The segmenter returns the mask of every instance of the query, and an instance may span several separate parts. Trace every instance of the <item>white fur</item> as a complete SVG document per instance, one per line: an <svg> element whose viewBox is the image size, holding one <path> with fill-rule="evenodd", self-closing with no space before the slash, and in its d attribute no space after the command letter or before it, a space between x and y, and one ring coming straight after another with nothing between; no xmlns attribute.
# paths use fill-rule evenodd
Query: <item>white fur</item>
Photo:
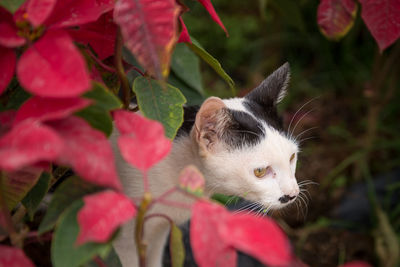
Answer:
<svg viewBox="0 0 400 267"><path fill-rule="evenodd" d="M295 177L295 170L297 155L291 164L290 161L291 154L298 152L298 147L296 143L262 122L266 134L261 142L250 148L237 149L233 152L229 150L222 144L218 144L214 152L201 156L197 144L193 139L193 135L182 137L175 141L171 152L164 160L152 168L149 173L150 188L152 195L156 197L178 184L178 175L183 168L190 164L196 165L204 175L206 180L205 194L222 193L232 195L244 196L246 199L260 203L267 208L280 208L286 205L279 202L279 198L285 195L295 196L300 192ZM169 225L164 219L154 218L145 224L145 239L148 243L148 267L161 267L163 250L169 230ZM118 133L114 132L111 138L116 155L117 166L126 194L131 197L137 199L143 195L143 187L141 174L125 162L120 155L116 143ZM134 239L134 220L125 225L114 245L124 267L138 266L138 261ZM176 224L180 224L188 220L190 216L190 211L183 209L156 204L148 213L164 213L174 220ZM248 110L243 106L241 99L236 98L223 101L225 105L231 109L243 111L250 114ZM275 174L258 179L254 174L254 168L271 166ZM194 200L178 193L174 195L169 199L189 204Z"/></svg>

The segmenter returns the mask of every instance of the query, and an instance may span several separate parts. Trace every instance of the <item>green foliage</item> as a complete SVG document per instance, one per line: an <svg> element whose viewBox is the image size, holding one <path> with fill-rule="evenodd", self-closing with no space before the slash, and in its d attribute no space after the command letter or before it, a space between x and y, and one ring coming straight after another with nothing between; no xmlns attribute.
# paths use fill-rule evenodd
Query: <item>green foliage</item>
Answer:
<svg viewBox="0 0 400 267"><path fill-rule="evenodd" d="M4 7L6 9L12 13L13 13L27 0L1 0L0 2L0 6Z"/></svg>
<svg viewBox="0 0 400 267"><path fill-rule="evenodd" d="M185 256L185 250L184 245L182 239L182 233L180 229L174 224L171 225L170 240L170 250L172 265L172 267L182 267L184 262Z"/></svg>
<svg viewBox="0 0 400 267"><path fill-rule="evenodd" d="M78 177L74 176L70 177L58 187L53 196L44 218L39 226L38 232L41 234L52 229L56 223L62 213L75 201L81 198L85 195L98 191L99 189L98 187L88 183Z"/></svg>
<svg viewBox="0 0 400 267"><path fill-rule="evenodd" d="M182 105L187 102L182 93L176 88L171 85L163 83L159 81L142 77L139 77L134 80L133 89L137 97L137 101L142 114L148 118L161 122L164 127L166 136L171 139L173 139L177 132L183 121L183 109Z"/></svg>
<svg viewBox="0 0 400 267"><path fill-rule="evenodd" d="M41 202L45 196L49 189L51 179L51 175L47 172L43 172L39 178L39 179L35 185L28 193L21 202L27 210L29 216L32 221L35 212Z"/></svg>
<svg viewBox="0 0 400 267"><path fill-rule="evenodd" d="M55 267L78 267L90 260L96 255L100 255L104 257L108 254L111 248L111 244L109 243L102 244L98 243L87 243L80 246L76 246L76 241L79 231L79 226L77 220L77 213L83 206L83 200L77 200L70 205L60 216L60 220L56 228L52 245L52 262Z"/></svg>

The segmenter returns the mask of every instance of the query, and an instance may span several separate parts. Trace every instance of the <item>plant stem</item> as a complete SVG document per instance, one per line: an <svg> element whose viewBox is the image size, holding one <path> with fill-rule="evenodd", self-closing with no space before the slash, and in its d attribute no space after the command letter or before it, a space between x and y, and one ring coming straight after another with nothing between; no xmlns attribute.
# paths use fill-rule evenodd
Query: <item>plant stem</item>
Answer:
<svg viewBox="0 0 400 267"><path fill-rule="evenodd" d="M134 239L137 246L137 252L139 256L139 261L140 267L146 267L146 254L147 246L143 241L143 232L145 219L145 215L148 209L148 208L152 201L152 197L150 193L149 192L145 192L141 203L139 207L138 214L136 220Z"/></svg>
<svg viewBox="0 0 400 267"><path fill-rule="evenodd" d="M86 51L91 58L100 66L104 69L109 72L112 72L113 73L117 71L112 67L109 66L105 64L88 49Z"/></svg>
<svg viewBox="0 0 400 267"><path fill-rule="evenodd" d="M123 41L121 33L120 28L118 28L117 36L116 38L115 49L114 62L117 73L118 76L121 83L122 91L122 100L125 110L129 107L131 97L130 94L130 89L129 82L125 73L125 72L122 61L122 57Z"/></svg>

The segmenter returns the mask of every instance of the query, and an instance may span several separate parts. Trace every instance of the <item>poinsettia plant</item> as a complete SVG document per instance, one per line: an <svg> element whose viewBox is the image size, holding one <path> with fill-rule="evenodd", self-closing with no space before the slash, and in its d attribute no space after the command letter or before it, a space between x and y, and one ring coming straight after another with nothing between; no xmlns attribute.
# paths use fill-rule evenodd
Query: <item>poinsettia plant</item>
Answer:
<svg viewBox="0 0 400 267"><path fill-rule="evenodd" d="M52 239L51 258L54 266L79 266L93 260L102 262L107 259L118 228L134 217L140 229L145 222L147 208L155 202L165 202L165 196L178 191L190 194L197 200L193 207L181 203L181 207L192 209L191 237L195 258L199 266L236 266L236 250L244 251L268 265L285 266L301 264L293 254L287 237L272 219L230 213L223 207L201 196L204 179L197 169L190 165L182 172L179 185L166 191L160 198L153 199L148 189L147 171L170 152L173 139L183 120L183 105L186 101L181 84L198 93L203 94L197 58L202 59L224 79L230 87L234 88L233 82L218 62L191 37L182 16L189 9L179 0L21 0L0 2L0 242L0 266L22 265L33 266L32 262L23 252L25 242L37 242L47 238ZM123 192L116 169L112 150L108 138L113 130L113 120L121 135L117 141L124 159L143 173L144 194L141 200L129 199ZM322 1L319 22L325 34L343 32L354 19L355 2L350 1ZM34 218L39 206L56 183L58 184L45 215L37 229L30 229L27 222ZM399 31L398 26L388 34L377 35L371 30L383 50L398 38ZM209 0L198 0L227 35L227 31ZM171 236L174 244L181 244L179 229L171 221ZM136 238L139 255L145 255L144 241L138 232ZM182 253L171 253L175 266L183 266ZM369 26L370 11L366 11L363 17ZM371 5L371 1L361 1L367 10ZM397 5L390 1L382 1L383 5ZM182 249L182 245L174 245L173 250ZM69 169L75 174L66 178ZM144 116L135 114L138 109ZM138 104L132 108L132 100ZM323 2L329 2L326 8Z"/></svg>

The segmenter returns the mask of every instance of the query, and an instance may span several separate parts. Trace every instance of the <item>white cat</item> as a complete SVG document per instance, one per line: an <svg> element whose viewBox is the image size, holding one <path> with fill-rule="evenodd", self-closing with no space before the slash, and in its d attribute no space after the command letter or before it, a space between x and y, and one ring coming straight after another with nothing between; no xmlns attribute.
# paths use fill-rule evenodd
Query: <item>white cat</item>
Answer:
<svg viewBox="0 0 400 267"><path fill-rule="evenodd" d="M149 171L150 190L153 196L157 197L167 190L178 184L178 176L182 169L189 164L195 165L203 174L206 181L205 194L210 196L214 193L243 196L248 200L261 204L267 209L279 209L293 202L299 193L299 187L295 178L298 144L284 132L276 107L285 95L290 74L289 64L287 62L243 98L222 99L215 97L208 98L199 109L187 108L185 112L185 121L173 143L171 153L161 162ZM147 267L162 267L162 257L170 226L164 218L153 218L146 222L144 237L148 244L147 257ZM114 132L111 138L115 148L117 166L126 194L133 198L140 198L143 193L142 174L125 162L117 151L116 140L118 134ZM122 230L114 245L124 267L139 266L134 239L134 221L130 221ZM156 204L148 213L165 213L178 225L190 219L190 210ZM191 203L193 199L176 192L167 199L184 203Z"/></svg>

